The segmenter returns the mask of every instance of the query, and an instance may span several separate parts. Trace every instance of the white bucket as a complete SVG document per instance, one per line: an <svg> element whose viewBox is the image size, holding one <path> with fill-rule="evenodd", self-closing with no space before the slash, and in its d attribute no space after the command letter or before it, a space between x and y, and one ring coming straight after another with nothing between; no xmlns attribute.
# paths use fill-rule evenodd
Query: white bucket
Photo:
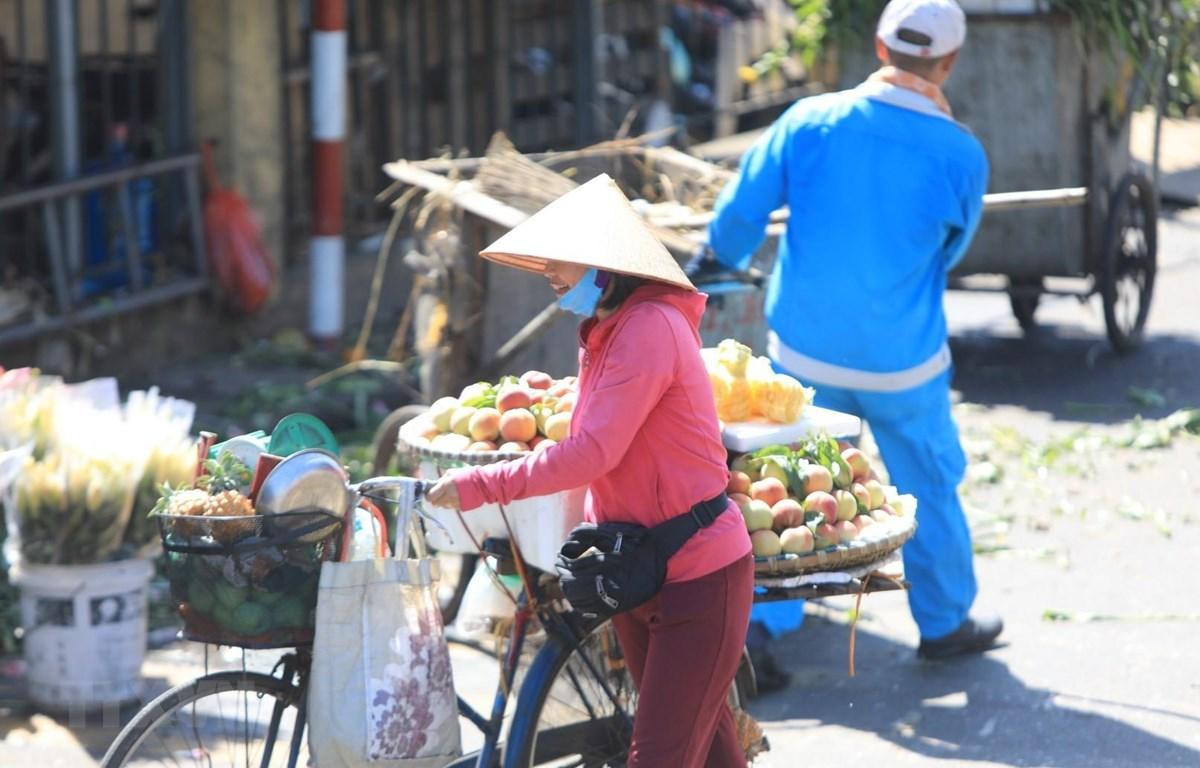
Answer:
<svg viewBox="0 0 1200 768"><path fill-rule="evenodd" d="M147 627L147 585L154 571L150 561L135 559L95 565L57 566L17 564L10 569L11 582L19 586L27 680L31 701L50 710L90 709L137 699L141 693L141 668L146 649Z"/></svg>
<svg viewBox="0 0 1200 768"><path fill-rule="evenodd" d="M536 568L553 573L557 555L571 530L583 520L586 489L580 488L554 494L515 501L505 506L508 522L524 559ZM445 552L473 553L477 551L471 536L481 545L485 538L510 538L499 505L488 504L462 514L462 521L455 510L427 505L426 512L441 523L446 531L433 524L426 524L427 542L436 549ZM420 473L423 479L436 479L439 475L436 464L427 460L421 464Z"/></svg>

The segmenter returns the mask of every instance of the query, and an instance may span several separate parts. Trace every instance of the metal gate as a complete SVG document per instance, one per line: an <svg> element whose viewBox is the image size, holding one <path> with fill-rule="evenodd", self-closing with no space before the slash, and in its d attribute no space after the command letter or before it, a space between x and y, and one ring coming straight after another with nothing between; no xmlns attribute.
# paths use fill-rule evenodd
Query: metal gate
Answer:
<svg viewBox="0 0 1200 768"><path fill-rule="evenodd" d="M0 253L4 292L0 297L0 345L202 289L204 285L196 158L184 152L189 145L183 0L0 0Z"/></svg>

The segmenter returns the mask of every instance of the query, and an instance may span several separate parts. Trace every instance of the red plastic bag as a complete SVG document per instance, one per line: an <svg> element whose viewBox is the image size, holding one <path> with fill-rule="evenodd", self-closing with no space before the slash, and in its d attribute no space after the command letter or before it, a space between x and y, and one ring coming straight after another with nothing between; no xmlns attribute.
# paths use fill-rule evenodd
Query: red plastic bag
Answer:
<svg viewBox="0 0 1200 768"><path fill-rule="evenodd" d="M211 144L206 141L202 146L202 157L208 190L204 205L203 216L209 263L219 285L233 305L244 312L251 313L260 308L268 298L274 278L274 266L262 240L260 229L247 200L234 190L221 185L217 175Z"/></svg>

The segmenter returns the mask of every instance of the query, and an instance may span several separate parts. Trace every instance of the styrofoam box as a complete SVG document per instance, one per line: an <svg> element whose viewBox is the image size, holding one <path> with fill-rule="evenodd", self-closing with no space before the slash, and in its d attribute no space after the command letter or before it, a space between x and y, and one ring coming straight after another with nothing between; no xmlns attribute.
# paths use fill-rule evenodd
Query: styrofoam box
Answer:
<svg viewBox="0 0 1200 768"><path fill-rule="evenodd" d="M504 510L518 546L525 561L541 570L554 572L555 560L563 543L572 529L583 521L586 489L579 488L550 495L528 498L505 505ZM472 553L477 552L475 542L481 544L485 538L510 538L499 505L489 504L460 514L456 510L428 505L425 511L444 526L446 530L426 521L426 538L430 546L445 552ZM435 461L422 461L420 468L421 479L435 480L440 474Z"/></svg>
<svg viewBox="0 0 1200 768"><path fill-rule="evenodd" d="M861 421L856 416L813 405L805 407L798 421L788 424L773 423L765 420L725 423L722 433L723 443L727 449L740 452L749 452L774 444L785 444L803 440L819 432L840 438L857 436L861 430Z"/></svg>

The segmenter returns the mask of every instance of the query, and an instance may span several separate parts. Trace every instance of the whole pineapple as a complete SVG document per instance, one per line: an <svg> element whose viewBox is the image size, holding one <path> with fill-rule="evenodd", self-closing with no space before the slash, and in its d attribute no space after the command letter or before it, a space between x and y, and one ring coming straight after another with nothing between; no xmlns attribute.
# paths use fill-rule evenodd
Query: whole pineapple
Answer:
<svg viewBox="0 0 1200 768"><path fill-rule="evenodd" d="M239 490L250 483L251 473L247 466L231 454L223 453L215 460L206 460L205 467L207 473L198 480L197 485L205 489L209 495L205 503L204 516L214 518L211 522L213 539L224 544L228 544L243 536L253 533L255 520L249 519L227 519L251 517L255 514L251 500Z"/></svg>
<svg viewBox="0 0 1200 768"><path fill-rule="evenodd" d="M173 522L171 530L179 535L188 537L204 535L204 524L199 519L195 521L180 519L184 517L203 517L206 512L209 495L206 491L199 489L173 489L169 483L163 483L160 496L150 515L161 514L176 518Z"/></svg>

